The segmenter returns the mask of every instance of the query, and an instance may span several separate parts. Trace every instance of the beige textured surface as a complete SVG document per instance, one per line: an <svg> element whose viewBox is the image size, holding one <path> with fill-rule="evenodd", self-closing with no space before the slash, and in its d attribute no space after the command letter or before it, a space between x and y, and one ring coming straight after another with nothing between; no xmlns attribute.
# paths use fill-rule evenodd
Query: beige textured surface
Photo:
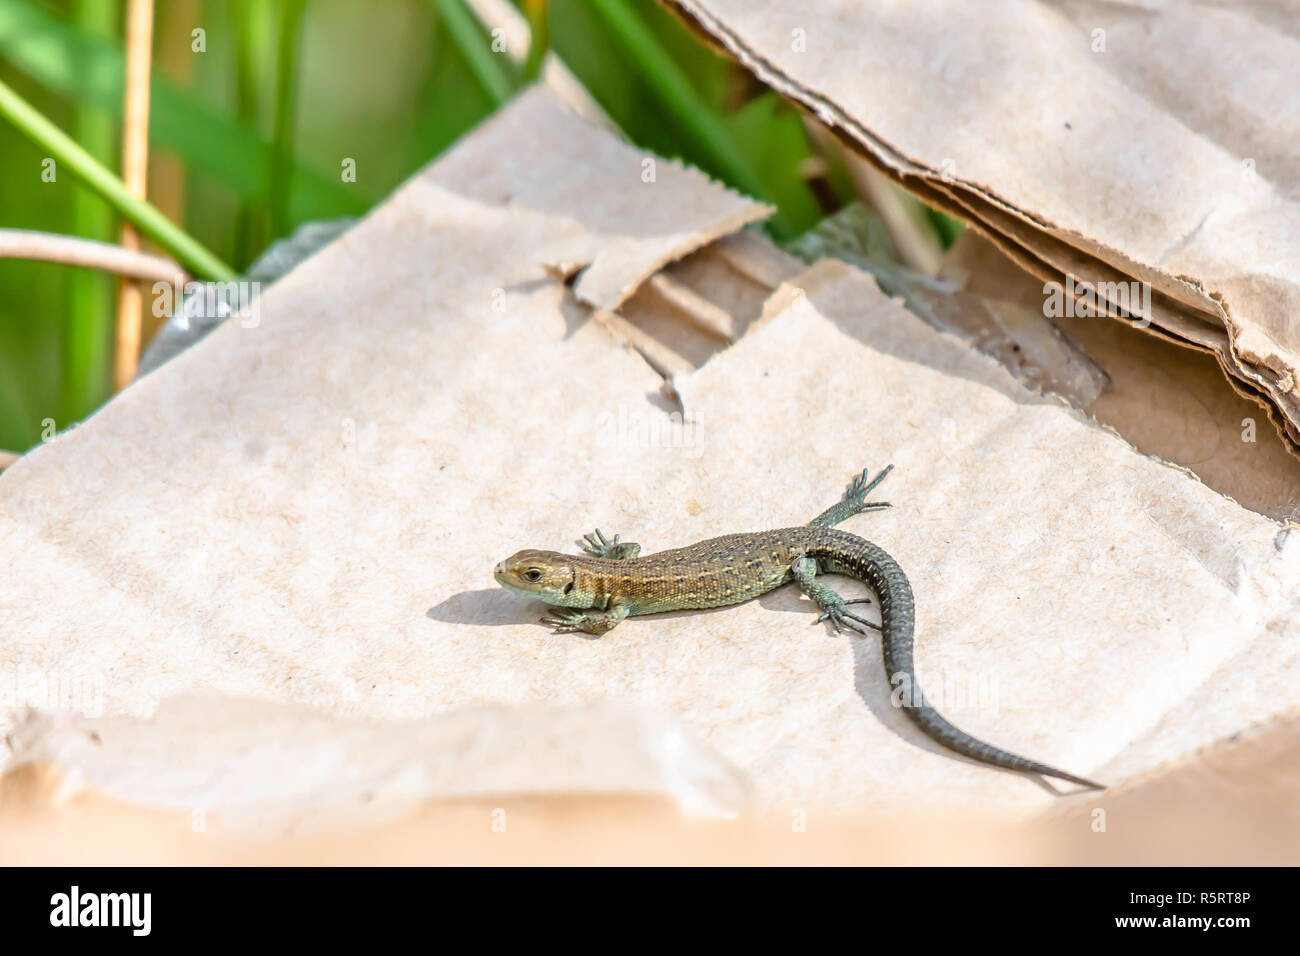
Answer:
<svg viewBox="0 0 1300 956"><path fill-rule="evenodd" d="M1294 642L1298 558L1293 541L1272 523L1213 493L1178 469L1135 455L1128 446L1057 402L1023 390L997 363L928 328L880 296L871 281L838 264L824 263L803 276L789 302L728 352L678 386L688 409L721 401L751 375L763 381L723 432L728 444L709 453L738 458L757 432L782 432L792 455L820 475L851 447L865 460L892 459L899 469L888 490L893 510L851 522L852 529L888 546L908 571L918 596L918 653L921 682L953 692L964 706L948 707L960 724L982 736L1114 783L1294 705L1300 673ZM1022 798L1002 777L897 749L921 739L887 706L875 641L852 641L857 692L881 721L826 730L828 740L866 739L873 763L893 767L854 800L1001 802ZM853 776L844 748L818 757ZM996 688L991 706L970 692L981 680ZM785 783L792 787L815 767L811 761ZM764 466L769 477L790 459Z"/></svg>
<svg viewBox="0 0 1300 956"><path fill-rule="evenodd" d="M1289 865L1300 856L1300 834L1295 826L1296 767L1300 765L1300 735L1294 715L1248 731L1111 793L1074 803L1048 817L1019 822L989 813L840 815L802 807L783 817L704 821L684 819L669 802L643 797L494 795L488 798L419 804L381 825L332 827L250 840L248 833L232 832L220 814L157 809L124 802L96 788L69 784L77 768L30 762L0 777L0 862L7 864L391 864L684 864L1025 865Z"/></svg>
<svg viewBox="0 0 1300 956"><path fill-rule="evenodd" d="M663 801L691 817L725 818L747 809L750 796L742 774L686 737L678 725L652 712L612 703L579 707L460 707L419 721L383 722L335 718L320 711L261 700L208 694L168 699L148 721L124 717L86 717L63 713L33 713L9 735L15 764L0 788L0 796L62 805L88 792L138 806L218 821L223 833L238 839L376 826L405 813L415 803L486 798L515 801L524 796L635 796ZM21 783L31 766L63 767L68 773L52 800L42 801Z"/></svg>
<svg viewBox="0 0 1300 956"><path fill-rule="evenodd" d="M534 93L492 120L344 237L265 294L256 328L235 321L0 477L0 673L9 688L90 677L106 714L148 714L162 698L195 690L258 695L348 716L417 719L465 705L615 702L658 709L751 778L759 807L1042 810L1056 801L1032 781L960 761L929 744L890 706L877 639L830 635L793 588L732 609L631 620L600 640L552 635L536 622L540 607L494 586L492 564L522 546L565 548L596 524L656 551L719 533L804 522L832 502L856 469L897 465L884 489L895 508L847 524L896 553L919 596L918 666L929 695L960 725L1002 746L1113 783L1296 704L1297 547L1271 523L1129 447L1058 402L1026 392L998 364L924 325L849 267L826 262L793 281L738 343L676 383L688 420L682 428L651 369L609 337L553 274L596 262L596 303L609 303L666 255L704 244L757 207L664 163L654 185L641 182L635 151L563 115ZM557 138L569 152L513 150Z"/></svg>
<svg viewBox="0 0 1300 956"><path fill-rule="evenodd" d="M1300 309L1300 97L1293 77L1300 58L1300 15L1294 5L1271 0L1169 3L1098 0L981 0L815 0L797 5L771 0L675 0L675 5L763 79L857 142L875 161L924 195L948 196L961 215L1057 277L1063 268L1092 281L1114 272L1149 282L1175 306L1152 316L1188 340L1216 350L1228 368L1282 411L1292 447L1300 449L1300 327L1293 318ZM1200 320L1227 329L1215 336L1185 334Z"/></svg>

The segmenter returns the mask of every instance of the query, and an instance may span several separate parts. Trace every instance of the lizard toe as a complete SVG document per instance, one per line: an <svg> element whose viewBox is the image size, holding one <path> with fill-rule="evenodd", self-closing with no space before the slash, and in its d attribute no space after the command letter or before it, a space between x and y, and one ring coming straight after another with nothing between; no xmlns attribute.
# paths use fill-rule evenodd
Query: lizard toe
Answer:
<svg viewBox="0 0 1300 956"><path fill-rule="evenodd" d="M869 620L848 612L844 612L845 616L864 625L868 628L874 629L878 631L882 629L880 624L875 623ZM854 628L861 633L867 633L864 628Z"/></svg>

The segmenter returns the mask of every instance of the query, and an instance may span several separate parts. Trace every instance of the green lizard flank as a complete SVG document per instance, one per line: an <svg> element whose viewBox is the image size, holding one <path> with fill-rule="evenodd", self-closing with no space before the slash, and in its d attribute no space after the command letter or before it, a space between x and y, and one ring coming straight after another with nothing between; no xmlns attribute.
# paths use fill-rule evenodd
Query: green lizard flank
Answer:
<svg viewBox="0 0 1300 956"><path fill-rule="evenodd" d="M676 610L721 607L746 601L793 581L820 607L820 620L862 632L865 626L881 630L884 665L893 686L902 681L902 710L922 732L950 750L986 764L1014 771L1054 777L1088 788L1105 789L1102 785L992 746L965 733L945 719L925 699L915 678L913 657L914 599L908 579L894 559L879 546L833 526L858 513L890 507L888 502L867 502L867 496L893 468L891 464L869 481L865 470L851 483L842 500L802 527L721 536L677 549L641 557L638 544L606 539L600 531L585 537L584 556L537 550L521 550L495 567L495 579L505 588L552 605L543 621L558 633L578 631L601 636L629 616ZM851 604L870 603L868 599L846 600L815 576L820 573L843 574L862 580L878 594L882 622L879 626L847 609Z"/></svg>

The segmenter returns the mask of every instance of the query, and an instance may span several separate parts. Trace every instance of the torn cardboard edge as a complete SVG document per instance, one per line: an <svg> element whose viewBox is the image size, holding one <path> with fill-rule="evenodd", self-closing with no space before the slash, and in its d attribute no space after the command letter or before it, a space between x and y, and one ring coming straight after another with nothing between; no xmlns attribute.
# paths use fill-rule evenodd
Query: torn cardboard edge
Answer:
<svg viewBox="0 0 1300 956"><path fill-rule="evenodd" d="M571 125L581 124L582 134L573 137L569 144L576 152L608 146L610 152L624 152L630 173L652 177L647 184L658 184L660 176L665 178L666 187L705 199L690 214L691 226L654 240L640 234L624 242L616 238L588 261L564 263L542 263L550 271L557 271L566 279L570 279L575 298L596 310L612 312L666 266L716 240L770 216L776 209L745 195L676 158L663 158L624 141L577 113L570 113ZM520 97L519 109L564 109L536 86ZM636 250L635 256L625 254L630 247ZM646 172L646 163L651 163L652 174Z"/></svg>
<svg viewBox="0 0 1300 956"><path fill-rule="evenodd" d="M1213 356L1229 385L1236 393L1260 406L1293 455L1300 458L1300 429L1286 417L1280 405L1269 400L1268 386L1261 376L1251 374L1246 366L1231 361L1232 347L1226 332L1203 321L1201 316L1186 312L1160 291L1152 297L1150 323L1143 331L1176 346L1194 349ZM1022 269L1046 283L1062 284L1072 277L1092 276L1086 280L1094 289L1126 280L1121 272L1102 265L1093 271L1083 259L1068 266L1052 256L1041 243L1036 250L1027 242L1018 241L1010 230L1000 231L979 215L966 199L948 193L954 205L948 207ZM1103 315L1138 329L1134 322L1120 313L1119 304L1103 300L1108 309ZM1058 243L1055 251L1072 257L1076 250L1067 244ZM924 190L914 190L920 195L940 195Z"/></svg>
<svg viewBox="0 0 1300 956"><path fill-rule="evenodd" d="M6 857L50 863L50 838L84 830L131 837L73 841L61 852L73 859L122 863L126 857L242 851L245 863L267 862L325 841L344 840L340 862L357 862L356 840L372 850L397 828L427 863L428 840L440 847L466 829L495 836L506 822L530 821L552 863L571 858L574 835L604 830L612 822L626 844L614 852L622 860L647 832L667 859L692 855L703 832L728 833L749 847L744 859L764 861L781 850L764 839L775 823L748 810L745 778L709 751L686 744L671 724L624 709L564 713L565 708L471 708L404 725L366 724L267 702L208 697L202 708L298 724L299 740L268 751L265 731L237 720L245 740L224 739L220 767L151 766L148 736L191 739L186 755L198 752L219 728L173 719L200 699L169 703L149 722L34 714L19 728L30 754L0 774L0 849ZM1139 774L1108 790L1014 821L976 811L932 815L888 813L883 820L840 812L822 821L858 863L892 856L883 834L903 834L896 861L916 864L938 852L942 862L1178 863L1287 863L1298 850L1290 822L1300 756L1300 710L1243 729L1166 765ZM273 792L266 779L297 746L304 753L323 744L317 767L332 785L270 801L230 801L218 794ZM519 748L531 741L550 759L551 787L537 786L530 771L514 776L538 755ZM474 775L486 766L495 785L481 792L456 785L456 774ZM587 778L611 745L622 776ZM937 829L948 834L939 848L921 849L914 840ZM393 762L393 742L426 744ZM160 796L154 785L159 776L181 785ZM14 827L42 836L29 848Z"/></svg>
<svg viewBox="0 0 1300 956"><path fill-rule="evenodd" d="M53 711L30 711L8 736L13 758L0 777L0 804L53 809L94 793L134 807L184 814L199 810L236 838L271 832L318 832L342 826L378 826L420 804L494 798L590 795L639 797L664 801L688 818L732 818L746 809L751 797L745 775L687 734L677 721L643 707L609 704L577 706L468 706L405 722L350 719L269 699L191 693L163 701L151 718L91 717ZM285 765L297 767L297 775L285 775Z"/></svg>
<svg viewBox="0 0 1300 956"><path fill-rule="evenodd" d="M456 197L497 212L542 213L567 225L581 223L600 242L575 248L560 240L532 263L542 275L570 282L575 298L596 310L614 310L665 266L714 241L773 214L774 208L743 194L679 159L663 157L635 146L558 102L544 86L533 84L465 136L474 138L483 153L505 157L498 165L486 167L455 146L436 161ZM519 115L529 115L529 123L537 127L563 126L565 138L540 157L519 149ZM445 188L425 181L429 166L416 172L386 200L370 210L363 222L382 214L410 188ZM689 208L664 209L656 191L693 197ZM592 173L584 183L566 182L565 170L582 162ZM606 199L607 209L570 200L577 190ZM620 230L628 218L641 219L642 230L632 235ZM628 181L636 182L639 188L627 189ZM566 183L567 190L556 189L556 183Z"/></svg>
<svg viewBox="0 0 1300 956"><path fill-rule="evenodd" d="M1187 346L1155 326L1144 335L1129 322L1094 318L1052 321L1043 316L1034 273L1025 270L1023 257L1006 257L1001 244L985 240L985 230L976 225L948 253L939 277L957 290L933 295L925 302L906 301L910 312L937 310L941 315L926 321L967 340L971 348L990 354L1030 389L1062 396L1144 454L1186 470L1211 487L1247 507L1279 520L1294 517L1300 491L1292 451L1275 429L1260 430L1255 445L1219 442L1214 456L1203 451L1231 427L1238 436L1245 419L1261 407L1272 417L1277 410L1224 372L1215 350ZM668 265L613 312L596 311L595 320L637 353L666 381L666 393L672 398L674 376L692 371L735 342L775 306L774 292L813 267L748 229L720 239ZM1161 367L1164 375L1142 379L1135 375L1134 346L1144 342L1178 345ZM1212 358L1219 374L1208 378L1191 356ZM664 297L657 290L667 282L690 293ZM1234 409L1228 395L1248 400L1250 405ZM1118 351L1108 343L1113 338L1131 343ZM820 255L845 261L831 249ZM981 246L992 250L992 257L976 253ZM725 324L715 318L719 310L728 316Z"/></svg>
<svg viewBox="0 0 1300 956"><path fill-rule="evenodd" d="M640 260L635 266L607 272L604 252L582 267L573 284L574 296L592 308L608 312L617 309L643 285L669 264L724 236L733 234L749 224L767 218L775 211L773 207L751 200L709 177L701 171L674 159L658 159L677 173L706 183L743 202L742 207L729 215L713 220L708 229L695 231L664 243L652 254Z"/></svg>
<svg viewBox="0 0 1300 956"><path fill-rule="evenodd" d="M1300 709L1244 728L1178 759L1149 769L1084 803L1050 809L1044 820L1048 831L1065 835L1067 852L1085 864L1107 863L1114 849L1098 845L1097 834L1115 833L1128 859L1183 865L1211 862L1257 865L1293 865L1300 847L1296 839L1294 800L1300 788Z"/></svg>
<svg viewBox="0 0 1300 956"><path fill-rule="evenodd" d="M1300 370L1290 367L1279 347L1258 330L1250 329L1253 341L1273 344L1273 351L1247 362L1237 345L1247 330L1231 314L1229 307L1188 276L1174 276L1134 261L1118 250L1041 220L976 184L941 174L906 157L868 129L835 102L794 80L748 46L732 29L697 0L665 0L697 34L824 125L873 166L934 207L976 226L1032 274L1063 285L1072 277L1095 290L1115 281L1114 276L1133 276L1170 301L1142 317L1151 321L1148 331L1161 327L1180 345L1212 351L1237 393L1260 404L1294 456L1300 459L1300 390L1296 386ZM1063 267L1051 250L1071 249L1071 268ZM1113 318L1124 319L1121 302L1110 302Z"/></svg>
<svg viewBox="0 0 1300 956"><path fill-rule="evenodd" d="M1178 785L1191 778L1197 778L1200 789L1208 788L1207 777L1214 778L1216 787L1231 795L1239 795L1248 783L1259 791L1274 787L1277 794L1294 794L1300 787L1297 771L1300 766L1300 707L1249 725L1180 757L1149 768L1124 780L1096 796L1096 800L1119 801L1142 796L1155 787L1171 782ZM1050 819L1086 815L1089 811L1081 803L1047 808L1044 816ZM1255 770L1255 776L1243 776L1236 772L1243 763ZM1260 779L1260 770L1265 771L1265 779Z"/></svg>
<svg viewBox="0 0 1300 956"><path fill-rule="evenodd" d="M627 298L618 310L594 310L594 319L640 354L670 385L674 375L691 371L739 339L762 310L773 289L806 268L804 264L753 233L742 230L724 236L665 266Z"/></svg>

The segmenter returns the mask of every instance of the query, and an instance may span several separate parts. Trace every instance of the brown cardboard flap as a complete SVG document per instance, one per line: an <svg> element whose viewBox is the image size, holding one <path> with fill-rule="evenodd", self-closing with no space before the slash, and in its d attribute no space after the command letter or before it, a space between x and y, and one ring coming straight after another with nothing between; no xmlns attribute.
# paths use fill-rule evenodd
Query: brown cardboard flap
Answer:
<svg viewBox="0 0 1300 956"><path fill-rule="evenodd" d="M1182 4L1139 6L1087 0L894 3L883 0L815 0L795 6L775 0L676 0L671 4L767 83L807 108L911 189L950 197L942 206L972 220L1049 268L1057 281L1069 274L1095 285L1117 274L1148 285L1171 303L1149 314L1154 324L1215 353L1229 374L1242 380L1245 393L1271 404L1292 450L1300 448L1300 323L1300 157L1293 148L1300 130L1300 102L1291 79L1300 51L1298 13L1261 0L1226 5ZM1197 322L1222 330L1219 337L1187 338Z"/></svg>

